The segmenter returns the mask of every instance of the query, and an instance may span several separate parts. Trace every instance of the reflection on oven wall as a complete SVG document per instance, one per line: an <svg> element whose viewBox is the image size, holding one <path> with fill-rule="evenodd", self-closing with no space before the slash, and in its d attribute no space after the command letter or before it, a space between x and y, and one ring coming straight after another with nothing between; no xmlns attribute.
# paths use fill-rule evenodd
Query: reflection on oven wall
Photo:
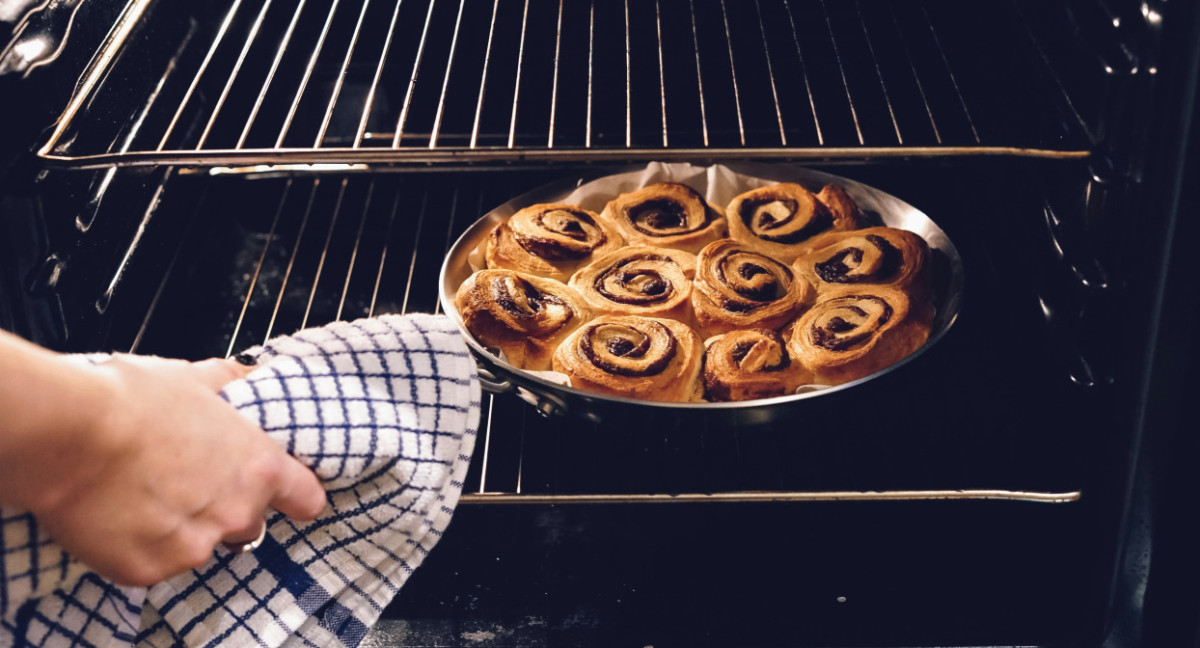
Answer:
<svg viewBox="0 0 1200 648"><path fill-rule="evenodd" d="M1167 74L1194 52L1163 32L1187 27L1194 10L1162 2L997 2L984 9L941 1L697 0L558 2L547 0L216 2L166 10L160 1L50 3L75 20L46 16L25 25L74 26L55 62L2 74L3 91L36 97L4 137L3 325L63 350L119 349L196 358L229 353L306 325L383 313L437 309L434 274L455 236L489 208L548 181L613 164L661 159L786 161L823 168L893 193L927 212L961 248L969 285L961 319L938 347L900 372L797 413L795 424L759 429L691 428L671 419L596 426L544 419L513 398L489 403L487 436L452 533L387 613L377 635L404 644L494 635L496 641L620 641L821 645L1087 644L1112 623L1105 596L1116 569L1127 455L1138 439L1137 393L1149 370L1134 362L1153 307L1137 288L1165 247L1158 234L1168 226L1146 194L1175 188L1153 171L1166 155L1155 126L1183 73ZM755 502L747 493L808 494L947 490L1053 494L1064 501ZM623 495L682 495L691 503L628 503ZM868 401L885 414L879 422L845 422ZM20 24L25 13L6 3L0 21ZM137 14L117 47L122 12ZM115 54L101 68L95 52Z"/></svg>

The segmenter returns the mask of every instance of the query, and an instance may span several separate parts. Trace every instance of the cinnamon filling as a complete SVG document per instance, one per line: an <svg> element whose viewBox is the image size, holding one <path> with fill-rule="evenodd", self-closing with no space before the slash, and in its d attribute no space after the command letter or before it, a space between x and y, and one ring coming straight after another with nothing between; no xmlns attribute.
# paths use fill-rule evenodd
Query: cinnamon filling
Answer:
<svg viewBox="0 0 1200 648"><path fill-rule="evenodd" d="M537 214L532 220L532 226L548 235L528 234L513 230L513 238L517 244L532 255L549 260L577 260L585 257L607 241L607 237L586 212L572 210L554 209ZM554 237L563 237L571 242L564 241Z"/></svg>
<svg viewBox="0 0 1200 648"><path fill-rule="evenodd" d="M638 355L644 354L644 350L640 347L648 345L637 345L627 339L621 338L616 338L608 341L606 347L610 354L617 356L625 356L636 349L642 352Z"/></svg>
<svg viewBox="0 0 1200 648"><path fill-rule="evenodd" d="M649 331L642 331L625 324L603 323L591 326L580 338L580 351L592 365L610 374L631 377L639 377L659 374L669 365L676 352L676 339L666 326L650 320L646 325Z"/></svg>
<svg viewBox="0 0 1200 648"><path fill-rule="evenodd" d="M798 201L788 198L764 196L745 200L741 203L739 216L750 231L763 240L784 244L790 244L804 241L830 228L833 224L833 218L829 212L819 208L808 214L800 214Z"/></svg>
<svg viewBox="0 0 1200 648"><path fill-rule="evenodd" d="M839 298L822 305L826 314L815 322L810 330L810 339L815 346L832 351L844 351L865 342L889 321L893 313L892 307L884 299L874 296L858 295Z"/></svg>
<svg viewBox="0 0 1200 648"><path fill-rule="evenodd" d="M569 305L559 297L539 290L530 283L515 277L497 277L491 284L491 296L495 303L508 315L519 322L523 322L541 317L547 317L554 321L550 322L556 330L575 316Z"/></svg>
<svg viewBox="0 0 1200 648"><path fill-rule="evenodd" d="M742 361L756 343L748 341L737 344L731 354L732 359L735 363L740 365Z"/></svg>
<svg viewBox="0 0 1200 648"><path fill-rule="evenodd" d="M625 207L625 216L633 227L638 231L649 236L666 236L692 233L701 230L717 217L708 207L701 196L689 187L684 187L697 206L689 211L689 205L671 198L653 198Z"/></svg>
<svg viewBox="0 0 1200 648"><path fill-rule="evenodd" d="M578 221L568 221L562 226L561 233L564 235L577 240L582 240L586 239L586 233Z"/></svg>
<svg viewBox="0 0 1200 648"><path fill-rule="evenodd" d="M826 324L826 328L830 331L835 333L839 333L851 330L856 326L840 317L835 316Z"/></svg>
<svg viewBox="0 0 1200 648"><path fill-rule="evenodd" d="M737 343L731 353L731 357L740 370L753 373L780 371L787 368L790 364L790 357L783 350L784 346L781 341L777 340L772 344L770 339L761 339Z"/></svg>
<svg viewBox="0 0 1200 648"><path fill-rule="evenodd" d="M901 252L883 237L873 234L863 237L876 248L872 256L859 247L847 247L835 253L825 261L814 264L815 273L825 282L846 284L869 283L881 283L895 275L901 265L902 257ZM869 259L864 264L864 258Z"/></svg>
<svg viewBox="0 0 1200 648"><path fill-rule="evenodd" d="M790 269L767 257L754 253L737 250L717 261L717 273L719 280L738 296L755 303L740 303L732 299L722 307L734 312L747 312L767 303L780 299L786 294L791 284L792 277Z"/></svg>
<svg viewBox="0 0 1200 648"><path fill-rule="evenodd" d="M761 329L730 332L711 345L706 354L704 371L706 392L710 400L727 401L738 399L771 397L787 393L790 388L787 377L772 375L787 369L791 366L791 359L781 338L773 331Z"/></svg>
<svg viewBox="0 0 1200 648"><path fill-rule="evenodd" d="M631 223L640 231L647 234L656 234L669 229L677 230L686 226L687 222L685 208L676 201L667 199L656 199L645 201L629 208L628 212Z"/></svg>
<svg viewBox="0 0 1200 648"><path fill-rule="evenodd" d="M653 268L644 267L645 262L675 263L669 258L657 255L646 255L624 259L596 277L592 285L600 295L613 302L632 305L647 305L664 302L670 299L675 291L671 282L660 272ZM628 267L636 263L636 267Z"/></svg>

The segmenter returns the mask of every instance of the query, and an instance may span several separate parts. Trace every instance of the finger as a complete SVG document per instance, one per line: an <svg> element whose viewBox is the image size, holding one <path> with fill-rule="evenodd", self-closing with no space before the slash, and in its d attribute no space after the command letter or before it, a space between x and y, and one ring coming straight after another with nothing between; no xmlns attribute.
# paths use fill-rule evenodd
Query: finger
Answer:
<svg viewBox="0 0 1200 648"><path fill-rule="evenodd" d="M121 578L122 584L149 586L206 564L213 558L215 548L220 540L220 533L216 525L194 521L166 536L152 541L141 540L132 555L122 557Z"/></svg>
<svg viewBox="0 0 1200 648"><path fill-rule="evenodd" d="M231 359L210 359L192 363L189 368L194 379L215 391L219 391L231 381L246 377L255 367L243 365Z"/></svg>
<svg viewBox="0 0 1200 648"><path fill-rule="evenodd" d="M253 541L264 527L267 515L266 492L260 502L251 502L246 496L237 496L233 498L225 498L221 501L215 501L200 514L196 516L218 529L218 535L221 542L232 544L243 544Z"/></svg>
<svg viewBox="0 0 1200 648"><path fill-rule="evenodd" d="M287 456L279 477L276 492L270 502L270 506L291 518L303 521L313 520L324 510L326 503L326 494L315 474L305 466L293 458Z"/></svg>
<svg viewBox="0 0 1200 648"><path fill-rule="evenodd" d="M258 539L258 536L265 531L267 523L265 517L266 515L264 511L252 524L241 529L225 534L221 539L222 543L233 545L242 545L251 543Z"/></svg>

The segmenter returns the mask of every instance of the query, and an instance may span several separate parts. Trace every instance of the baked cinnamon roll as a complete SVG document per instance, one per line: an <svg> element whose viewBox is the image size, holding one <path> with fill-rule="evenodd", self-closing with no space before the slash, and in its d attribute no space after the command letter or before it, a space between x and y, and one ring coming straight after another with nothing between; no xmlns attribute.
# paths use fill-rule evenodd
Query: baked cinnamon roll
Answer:
<svg viewBox="0 0 1200 648"><path fill-rule="evenodd" d="M817 196L795 183L781 183L752 190L735 197L726 210L729 227L730 237L749 245L757 251L788 262L809 249L810 240L824 232L853 230L863 226L864 220L857 207L841 188L835 185L828 185Z"/></svg>
<svg viewBox="0 0 1200 648"><path fill-rule="evenodd" d="M638 315L649 317L664 317L685 322L691 322L691 303L692 279L695 275L696 257L688 252L645 246L635 246L625 248L599 258L575 273L569 283L598 314Z"/></svg>
<svg viewBox="0 0 1200 648"><path fill-rule="evenodd" d="M739 401L774 397L794 393L798 386L812 382L812 374L800 364L792 361L784 341L776 331L765 329L749 329L730 332L710 339L706 343L704 378L707 398L712 401Z"/></svg>
<svg viewBox="0 0 1200 648"><path fill-rule="evenodd" d="M804 278L795 275L788 266L760 253L733 239L723 239L707 245L698 256L696 278L693 285L692 302L697 328L704 338L737 329L754 328L778 329L796 317L811 299L815 292Z"/></svg>
<svg viewBox="0 0 1200 648"><path fill-rule="evenodd" d="M608 394L655 401L684 402L700 401L703 391L700 375L704 351L700 340L686 324L667 319L612 315L597 317L573 333L558 347L553 357L553 370L569 375L572 387Z"/></svg>
<svg viewBox="0 0 1200 648"><path fill-rule="evenodd" d="M456 295L456 305L466 327L484 345L503 351L512 365L531 370L549 370L553 352L560 342L592 316L585 301L573 289L556 281L507 270L481 270L471 275L460 287Z"/></svg>
<svg viewBox="0 0 1200 648"><path fill-rule="evenodd" d="M814 250L798 258L793 265L797 272L811 283L819 293L843 286L889 286L907 293L915 299L924 300L928 296L930 248L922 237L906 230L884 227L874 227L855 231L829 233L814 240Z"/></svg>
<svg viewBox="0 0 1200 648"><path fill-rule="evenodd" d="M550 278L565 282L574 271L594 258L621 248L624 242L616 229L600 221L598 215L575 205L551 203L533 205L520 210L494 229L487 243L485 256L488 269L508 269Z"/></svg>
<svg viewBox="0 0 1200 648"><path fill-rule="evenodd" d="M622 195L607 204L600 217L615 227L626 240L634 244L674 248L695 254L708 243L725 235L727 225L719 209L707 203L700 194L686 185L675 183L659 183Z"/></svg>
<svg viewBox="0 0 1200 648"><path fill-rule="evenodd" d="M901 360L922 346L929 337L934 309L925 304L912 302L905 293L890 287L861 286L837 289L821 295L813 306L788 329L788 349L794 359L814 373L816 383L834 385L849 382L876 372Z"/></svg>

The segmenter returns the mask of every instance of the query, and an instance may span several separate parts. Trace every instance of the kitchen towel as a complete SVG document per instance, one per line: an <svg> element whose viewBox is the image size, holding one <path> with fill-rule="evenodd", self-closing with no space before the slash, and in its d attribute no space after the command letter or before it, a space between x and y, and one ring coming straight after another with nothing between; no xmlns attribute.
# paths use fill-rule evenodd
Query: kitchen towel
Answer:
<svg viewBox="0 0 1200 648"><path fill-rule="evenodd" d="M209 564L146 589L115 586L96 575L54 545L28 513L0 509L0 645L69 646L355 646L446 529L458 500L474 446L479 418L480 392L474 363L456 327L445 316L407 315L335 323L273 340L255 350L259 365L247 378L226 385L221 396L320 476L330 504L314 523L296 523L273 511L264 543L253 552L235 555L218 548ZM101 362L105 356L87 356L86 361Z"/></svg>

